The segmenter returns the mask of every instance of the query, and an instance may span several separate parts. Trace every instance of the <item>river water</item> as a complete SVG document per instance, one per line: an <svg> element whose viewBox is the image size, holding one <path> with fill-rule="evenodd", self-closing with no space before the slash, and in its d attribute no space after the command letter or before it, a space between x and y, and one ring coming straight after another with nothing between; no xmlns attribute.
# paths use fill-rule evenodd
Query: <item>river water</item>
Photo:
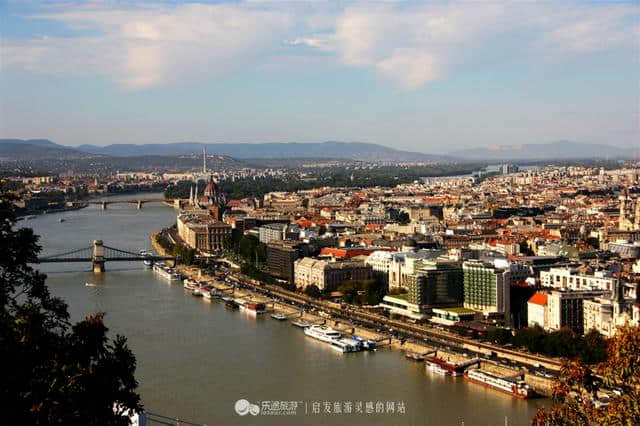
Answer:
<svg viewBox="0 0 640 426"><path fill-rule="evenodd" d="M222 304L194 298L179 285L171 285L137 263L106 263L107 272L101 276L93 275L89 263L43 264L39 268L48 274L47 282L53 294L62 297L68 304L73 319L77 320L90 313L106 312L105 321L111 332L125 335L138 360L137 377L144 406L148 411L205 424L306 424L481 425L528 425L538 406L549 404L547 400L522 400L455 378L436 376L425 372L423 364L405 361L399 352L384 348L372 353L338 354L324 344L312 340L287 322L276 321L267 316L254 318L237 311L229 311ZM76 211L39 216L20 225L32 227L40 236L44 256L90 246L93 239L102 239L107 246L132 251L151 248L149 238L152 232L175 222L175 210L159 204L146 204L141 211L128 205L111 205L103 212L97 205ZM259 415L239 416L234 408L240 398L262 407ZM158 197L158 193L119 197L122 198ZM276 402L286 411L276 411Z"/></svg>

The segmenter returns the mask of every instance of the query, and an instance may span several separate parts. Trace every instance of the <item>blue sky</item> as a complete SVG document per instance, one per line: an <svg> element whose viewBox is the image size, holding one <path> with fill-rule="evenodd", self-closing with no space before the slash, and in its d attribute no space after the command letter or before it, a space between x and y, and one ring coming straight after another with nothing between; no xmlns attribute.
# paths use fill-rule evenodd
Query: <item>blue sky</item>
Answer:
<svg viewBox="0 0 640 426"><path fill-rule="evenodd" d="M638 2L503 2L492 0L449 2L352 1L346 2L312 1L285 2L264 0L196 3L176 2L32 2L0 0L0 137L45 137L66 145L187 141L224 142L362 141L430 153L444 153L466 147L536 143L565 140L633 147L640 142L640 7Z"/></svg>

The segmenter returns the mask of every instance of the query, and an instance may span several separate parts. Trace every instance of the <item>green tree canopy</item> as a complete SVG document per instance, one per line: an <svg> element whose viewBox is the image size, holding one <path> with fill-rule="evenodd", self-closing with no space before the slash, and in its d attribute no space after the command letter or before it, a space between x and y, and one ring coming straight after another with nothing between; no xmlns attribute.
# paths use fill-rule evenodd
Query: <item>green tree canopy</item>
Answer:
<svg viewBox="0 0 640 426"><path fill-rule="evenodd" d="M317 286L315 285L310 285L305 288L304 293L308 296L316 298L318 298L321 296L321 292Z"/></svg>
<svg viewBox="0 0 640 426"><path fill-rule="evenodd" d="M12 200L0 186L0 360L0 404L3 424L48 424L127 425L129 421L126 411L138 411L142 409L135 379L136 360L122 335L110 340L101 314L93 315L75 324L71 323L66 303L51 295L45 283L46 276L33 269L29 264L36 262L40 248L37 243L38 238L30 228L15 229L15 212Z"/></svg>

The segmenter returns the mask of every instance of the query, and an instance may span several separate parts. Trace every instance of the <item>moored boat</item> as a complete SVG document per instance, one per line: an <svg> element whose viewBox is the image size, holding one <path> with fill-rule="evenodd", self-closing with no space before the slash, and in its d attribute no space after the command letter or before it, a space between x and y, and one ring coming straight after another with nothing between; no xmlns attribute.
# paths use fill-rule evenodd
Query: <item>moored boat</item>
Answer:
<svg viewBox="0 0 640 426"><path fill-rule="evenodd" d="M341 338L342 334L338 331L324 326L313 325L304 329L304 333L308 336L325 342L329 343L335 339Z"/></svg>
<svg viewBox="0 0 640 426"><path fill-rule="evenodd" d="M445 369L440 366L439 364L427 361L426 366L426 370L442 376L449 376L451 375L451 371Z"/></svg>
<svg viewBox="0 0 640 426"><path fill-rule="evenodd" d="M167 280L172 282L177 281L181 281L183 276L175 270L171 268L166 267L163 263L156 263L153 267L153 271L158 273L161 277Z"/></svg>
<svg viewBox="0 0 640 426"><path fill-rule="evenodd" d="M361 346L357 344L357 342L351 339L345 338L338 338L331 341L330 340L330 344L332 348L342 353L357 352L362 350Z"/></svg>
<svg viewBox="0 0 640 426"><path fill-rule="evenodd" d="M406 351L405 356L407 359L415 361L420 362L424 361L424 357L423 355L411 352L407 352Z"/></svg>
<svg viewBox="0 0 640 426"><path fill-rule="evenodd" d="M262 314L266 312L266 305L263 303L250 302L240 303L240 309L241 309L251 314L258 315L258 314Z"/></svg>
<svg viewBox="0 0 640 426"><path fill-rule="evenodd" d="M225 302L225 306L231 309L236 310L234 309L239 309L239 306L237 302L236 303L233 299Z"/></svg>
<svg viewBox="0 0 640 426"><path fill-rule="evenodd" d="M183 285L185 289L192 290L196 289L199 285L198 282L190 278L185 278L183 281Z"/></svg>
<svg viewBox="0 0 640 426"><path fill-rule="evenodd" d="M274 313L270 315L272 319L273 318L277 320L282 321L283 321L287 319L287 317L285 314L279 313Z"/></svg>
<svg viewBox="0 0 640 426"><path fill-rule="evenodd" d="M466 371L464 375L468 379L473 382L520 398L528 398L532 396L533 392L529 386L522 380L514 380L510 378L500 377L494 373L476 368Z"/></svg>

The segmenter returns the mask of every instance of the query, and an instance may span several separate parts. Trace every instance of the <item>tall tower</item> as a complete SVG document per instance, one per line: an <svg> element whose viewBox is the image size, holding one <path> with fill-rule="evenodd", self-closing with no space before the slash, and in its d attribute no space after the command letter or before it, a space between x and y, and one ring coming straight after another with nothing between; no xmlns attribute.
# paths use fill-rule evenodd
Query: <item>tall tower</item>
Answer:
<svg viewBox="0 0 640 426"><path fill-rule="evenodd" d="M207 146L203 145L203 175L206 175L207 171L206 162L206 147Z"/></svg>

